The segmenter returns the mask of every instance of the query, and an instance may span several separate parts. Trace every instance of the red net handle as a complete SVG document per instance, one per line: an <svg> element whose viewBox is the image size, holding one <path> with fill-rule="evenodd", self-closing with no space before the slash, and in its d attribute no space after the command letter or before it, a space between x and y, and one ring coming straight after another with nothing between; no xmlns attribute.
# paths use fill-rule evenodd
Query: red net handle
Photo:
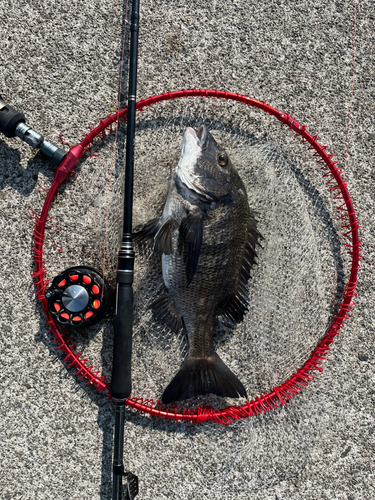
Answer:
<svg viewBox="0 0 375 500"><path fill-rule="evenodd" d="M313 136L291 116L264 103L243 95L217 90L191 89L171 92L149 97L138 102L136 107L140 112L145 107L164 101L186 97L209 97L237 101L250 106L258 108L277 118L282 124L286 124L304 143L308 143L308 149L313 150L325 178L325 182L337 203L345 245L351 258L350 278L345 287L341 303L338 304L338 313L327 332L302 367L281 385L273 389L271 393L265 393L241 406L233 406L218 410L208 407L201 407L192 411L181 410L177 411L176 407L167 407L158 401L134 397L128 397L127 405L139 411L169 419L195 422L212 421L228 424L236 420L266 412L286 403L303 389L313 378L313 371L323 371L322 363L330 349L335 337L354 306L354 301L361 250L358 232L359 225L347 187L347 182L341 177L342 171L336 167L338 161L333 161L333 155L327 153L327 146L320 145L317 140L317 135ZM98 390L110 396L110 391L102 376L92 366L88 366L88 360L81 357L81 352L75 352L75 346L69 338L63 337L48 310L44 292L47 285L45 265L43 258L43 249L46 225L49 219L48 212L58 188L71 172L80 159L97 138L104 139L107 134L113 131L112 125L122 119L126 122L127 114L127 107L100 121L96 128L91 128L82 141L71 149L57 169L54 180L48 193L40 217L35 217L35 225L33 234L35 271L32 275L35 280L36 292L39 298L58 349L65 353L65 361L78 369L76 374L80 379L84 378Z"/></svg>

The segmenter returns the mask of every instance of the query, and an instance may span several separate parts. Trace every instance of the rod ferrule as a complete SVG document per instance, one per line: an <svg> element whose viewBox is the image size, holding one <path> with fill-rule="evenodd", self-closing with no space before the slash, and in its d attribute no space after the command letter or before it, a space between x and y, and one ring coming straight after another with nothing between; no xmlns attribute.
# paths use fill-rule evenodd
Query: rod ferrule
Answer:
<svg viewBox="0 0 375 500"><path fill-rule="evenodd" d="M16 126L15 134L22 140L34 148L40 148L40 147L44 140L43 136L42 136L25 123L21 122Z"/></svg>
<svg viewBox="0 0 375 500"><path fill-rule="evenodd" d="M59 165L67 153L66 151L57 147L51 143L47 141L45 141L43 136L34 130L24 122L20 122L16 127L15 131L15 135L35 149L39 149L43 154L52 160L55 165Z"/></svg>

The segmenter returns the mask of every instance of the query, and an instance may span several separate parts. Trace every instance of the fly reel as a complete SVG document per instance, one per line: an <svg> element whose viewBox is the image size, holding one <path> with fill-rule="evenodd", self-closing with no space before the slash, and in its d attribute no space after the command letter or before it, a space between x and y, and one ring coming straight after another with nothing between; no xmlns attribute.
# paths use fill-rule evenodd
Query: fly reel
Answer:
<svg viewBox="0 0 375 500"><path fill-rule="evenodd" d="M76 327L86 327L97 323L101 320L112 310L111 305L112 290L100 274L94 268L77 266L66 270L54 278L51 286L46 290L45 295L50 313L61 325Z"/></svg>

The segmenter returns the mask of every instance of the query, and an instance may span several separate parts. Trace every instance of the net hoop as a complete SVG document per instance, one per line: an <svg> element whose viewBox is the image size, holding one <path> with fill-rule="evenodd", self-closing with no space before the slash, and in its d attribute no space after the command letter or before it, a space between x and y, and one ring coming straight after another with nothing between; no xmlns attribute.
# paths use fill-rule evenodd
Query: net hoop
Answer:
<svg viewBox="0 0 375 500"><path fill-rule="evenodd" d="M286 381L273 389L271 393L266 392L240 406L230 406L219 410L208 407L200 407L194 410L177 410L176 406L163 406L159 400L147 399L131 396L126 401L127 406L144 413L162 418L196 423L210 421L228 425L240 419L265 413L285 404L300 392L314 377L313 372L323 372L323 363L334 340L355 304L357 277L361 255L360 241L358 233L359 225L347 187L347 183L342 177L342 171L336 166L338 162L333 160L334 155L327 152L328 146L321 146L317 140L318 135L313 136L308 133L306 128L285 112L276 109L265 103L243 95L217 90L196 89L184 90L164 93L138 101L136 105L137 112L162 101L191 97L215 98L236 101L259 109L273 116L300 138L302 143L307 143L322 171L324 180L337 205L342 232L343 244L347 247L351 265L350 276L345 286L341 302L337 304L337 315L332 317L332 324L304 364ZM127 120L127 107L100 121L96 128L91 127L89 133L84 133L84 139L70 150L56 170L54 180L47 194L41 214L37 216L32 213L35 223L33 233L34 270L33 275L37 297L40 301L57 349L63 351L65 355L64 360L69 366L77 368L76 377L87 380L87 385L93 385L95 389L111 397L109 386L99 372L78 352L71 338L67 338L59 331L55 322L48 310L47 303L44 293L48 283L43 251L45 232L49 219L49 210L58 188L66 179L80 159L92 146L96 139L103 140L110 133L114 132L114 124Z"/></svg>

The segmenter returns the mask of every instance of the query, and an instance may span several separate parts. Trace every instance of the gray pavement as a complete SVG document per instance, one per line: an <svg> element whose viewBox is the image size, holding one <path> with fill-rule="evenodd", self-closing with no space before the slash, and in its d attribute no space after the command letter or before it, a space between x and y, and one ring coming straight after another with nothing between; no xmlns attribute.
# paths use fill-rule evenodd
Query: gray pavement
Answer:
<svg viewBox="0 0 375 500"><path fill-rule="evenodd" d="M371 0L358 1L356 67L346 178L360 224L363 249L355 309L331 350L322 374L285 407L259 418L245 420L227 427L211 424L196 426L154 419L129 411L125 431L125 465L140 477L140 499L360 500L375 500L374 455L375 448L374 325L374 204L375 188L373 164L375 141L374 104L374 32L375 6ZM0 342L2 403L0 407L0 499L110 499L114 408L106 398L75 378L55 349L32 285L32 220L27 209L39 213L51 182L54 167L17 140L0 138ZM320 139L344 166L352 73L354 0L318 2L275 0L268 2L223 1L141 0L138 98L183 88L210 88L243 93L290 113ZM334 207L319 174L306 174L313 160L288 132L263 115L233 105L199 104L183 104L183 111L193 125L205 119L232 127L238 153L241 143L268 167L255 179L242 166L248 188L254 187L254 205L263 215L263 231L268 235L252 285L253 309L259 327L258 350L251 346L254 396L296 369L329 320L331 301L325 299L340 287L332 285L332 264L336 238L341 246L338 255L347 261ZM0 96L26 115L28 123L58 145L60 133L69 144L80 142L83 133L117 107L121 45L126 6L119 1L1 1L0 6ZM86 159L77 170L77 179L60 190L51 212L59 229L52 238L65 249L61 253L47 236L46 261L49 278L72 264L101 265L102 240L112 143L111 139L96 151L102 155ZM315 274L295 275L299 284L319 283L307 288L306 303L311 304L310 324L296 307L292 316L279 314L285 333L288 321L298 326L294 337L277 335L261 312L267 310L271 319L277 304L263 304L271 242L280 225L271 221L288 206L303 207L292 213L286 236L303 241L298 226L311 222L311 240L304 240L306 252L301 254ZM143 222L156 213L182 140L178 122L182 110L160 106L145 116L137 144L139 178L135 195L135 222ZM145 328L151 324L139 316L135 354L135 388L141 392L150 388L158 395L158 369L168 378L169 365L156 358L165 339L142 344ZM109 378L112 327L109 322L85 334L77 333L77 342ZM117 189L120 193L123 135L119 133L113 199L111 203L109 251L114 247L119 223ZM223 348L242 344L252 318L245 323ZM275 184L284 164L293 172ZM320 205L305 201L316 188ZM286 367L280 369L278 354L286 352ZM312 241L320 257L316 261L308 242ZM116 260L108 256L109 278ZM307 337L298 337L299 326L307 328ZM261 184L266 179L275 187L272 192ZM228 127L222 137L231 145ZM299 182L302 174L310 189ZM332 214L332 233L327 230ZM126 64L122 76L126 83Z"/></svg>

